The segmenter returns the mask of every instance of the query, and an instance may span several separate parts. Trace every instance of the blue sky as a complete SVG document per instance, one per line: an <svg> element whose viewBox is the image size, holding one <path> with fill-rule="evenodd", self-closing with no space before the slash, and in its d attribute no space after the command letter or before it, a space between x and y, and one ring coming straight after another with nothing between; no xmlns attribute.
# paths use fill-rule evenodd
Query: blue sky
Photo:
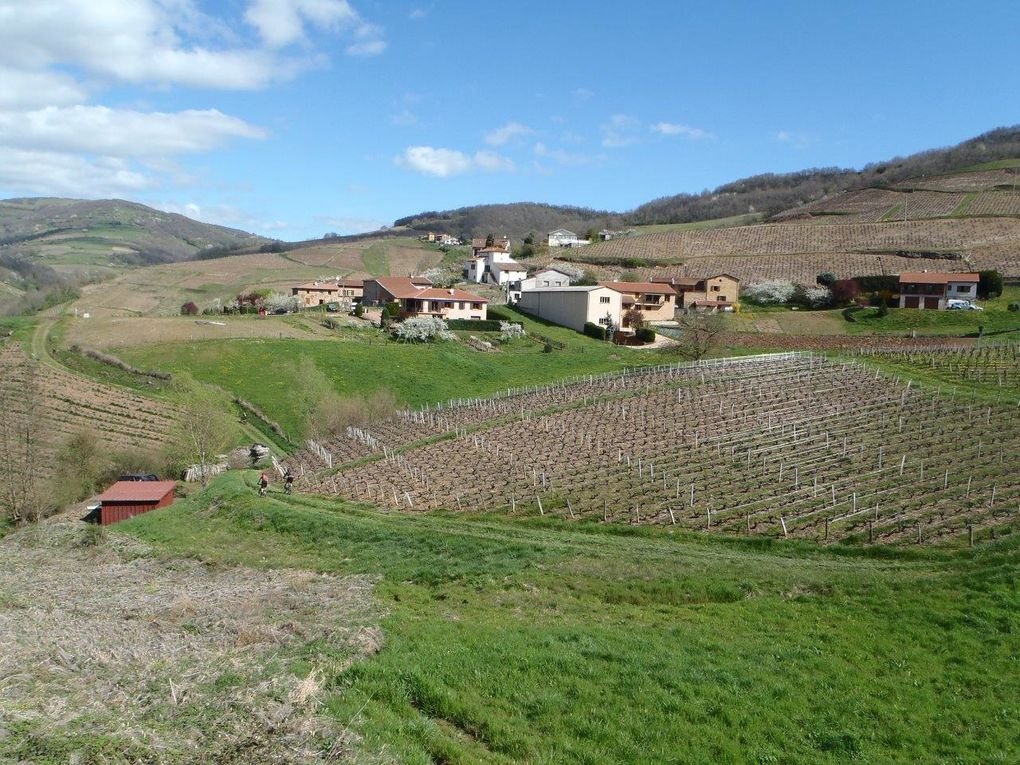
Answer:
<svg viewBox="0 0 1020 765"><path fill-rule="evenodd" d="M1020 3L988 1L976 13L950 2L769 3L637 2L374 2L311 0L0 0L0 196L121 197L275 237L294 239L369 229L406 214L488 202L537 201L625 210L661 195L699 191L748 175L824 166L853 166L957 142L993 128L1020 122L1015 44L1020 28Z"/></svg>

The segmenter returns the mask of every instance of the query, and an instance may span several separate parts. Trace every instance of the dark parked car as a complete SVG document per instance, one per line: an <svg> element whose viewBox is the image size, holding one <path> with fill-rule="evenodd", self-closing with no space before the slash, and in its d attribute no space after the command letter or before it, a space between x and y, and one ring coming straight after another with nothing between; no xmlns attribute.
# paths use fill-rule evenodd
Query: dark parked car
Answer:
<svg viewBox="0 0 1020 765"><path fill-rule="evenodd" d="M119 476L119 481L159 481L158 477L154 474L148 473L130 473Z"/></svg>

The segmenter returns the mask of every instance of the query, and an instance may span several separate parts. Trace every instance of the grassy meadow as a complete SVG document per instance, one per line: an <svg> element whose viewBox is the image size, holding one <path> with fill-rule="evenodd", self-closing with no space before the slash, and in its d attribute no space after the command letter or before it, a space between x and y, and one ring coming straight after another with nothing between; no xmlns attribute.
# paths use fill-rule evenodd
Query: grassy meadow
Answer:
<svg viewBox="0 0 1020 765"><path fill-rule="evenodd" d="M385 646L376 656L326 678L325 710L357 735L355 763L846 763L1008 763L1020 749L1020 699L1017 537L963 552L814 547L768 540L723 540L659 530L525 518L384 514L370 507L274 492L265 500L254 496L253 476L234 473L172 508L137 517L119 527L152 545L157 553L198 558L213 566L244 564L260 568L300 567L337 574L362 573L382 577L375 592L384 609ZM311 668L294 667L298 678Z"/></svg>
<svg viewBox="0 0 1020 765"><path fill-rule="evenodd" d="M971 333L976 335L982 326L985 333L1007 331L1020 332L1020 312L1010 312L1007 307L1011 303L1020 303L1020 286L1006 286L1001 297L976 302L985 309L981 311L947 310L942 311L890 308L886 316L878 316L878 308L865 308L855 314L856 321L847 323L847 331L852 334L907 334L914 330L919 335L936 335L959 336Z"/></svg>
<svg viewBox="0 0 1020 765"><path fill-rule="evenodd" d="M503 310L525 326L529 336L511 341L492 352L478 351L461 341L422 345L397 343L379 329L355 328L338 330L333 338L322 340L279 339L223 340L165 343L119 349L113 352L136 366L191 374L195 379L221 387L256 404L291 434L300 434L304 426L300 400L302 377L309 361L326 376L338 393L346 396L369 393L386 387L404 405L415 406L459 397L482 396L512 387L553 382L570 376L621 369L627 366L664 362L655 351L623 348L590 339L569 329L540 323L503 307ZM544 351L546 338L555 345L551 352Z"/></svg>

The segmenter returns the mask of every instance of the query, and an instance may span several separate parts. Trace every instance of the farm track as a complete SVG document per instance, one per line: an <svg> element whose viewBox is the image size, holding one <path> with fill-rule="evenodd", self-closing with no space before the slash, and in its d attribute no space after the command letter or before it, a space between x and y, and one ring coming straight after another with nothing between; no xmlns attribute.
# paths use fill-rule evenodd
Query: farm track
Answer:
<svg viewBox="0 0 1020 765"><path fill-rule="evenodd" d="M326 446L341 469L321 475L311 454L299 455L294 464L307 473L306 489L413 511L436 508L541 513L631 523L669 524L712 532L801 537L827 542L863 536L872 542L940 541L976 530L979 536L1011 530L1020 506L1020 478L1011 475L1003 456L1020 452L1020 428L1007 405L980 405L923 392L858 365L832 362L806 354L785 354L704 365L669 367L629 374L592 377L584 381L406 414L366 431L356 430ZM960 444L955 454L947 454L946 441Z"/></svg>

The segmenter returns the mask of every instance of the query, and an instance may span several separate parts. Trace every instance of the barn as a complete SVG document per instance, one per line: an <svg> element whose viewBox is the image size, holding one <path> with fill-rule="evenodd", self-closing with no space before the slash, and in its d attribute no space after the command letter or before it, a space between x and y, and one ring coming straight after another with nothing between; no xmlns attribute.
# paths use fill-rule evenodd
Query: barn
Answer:
<svg viewBox="0 0 1020 765"><path fill-rule="evenodd" d="M172 481L118 481L96 498L99 505L98 522L102 525L109 525L152 510L168 506L173 503L176 483Z"/></svg>

